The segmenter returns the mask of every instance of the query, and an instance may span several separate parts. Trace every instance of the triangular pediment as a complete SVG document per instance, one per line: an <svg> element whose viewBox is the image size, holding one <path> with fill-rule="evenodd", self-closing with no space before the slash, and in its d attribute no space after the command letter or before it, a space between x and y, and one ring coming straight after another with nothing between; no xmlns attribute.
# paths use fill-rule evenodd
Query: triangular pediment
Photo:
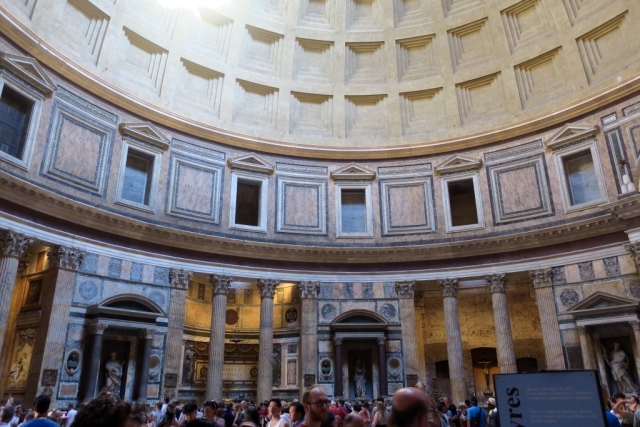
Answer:
<svg viewBox="0 0 640 427"><path fill-rule="evenodd" d="M472 169L479 169L482 165L482 160L474 158L459 154L455 154L447 159L439 165L434 168L440 174Z"/></svg>
<svg viewBox="0 0 640 427"><path fill-rule="evenodd" d="M271 174L274 170L274 166L266 161L255 153L246 154L234 157L228 160L228 163L231 168L236 168L255 171L260 172L267 173Z"/></svg>
<svg viewBox="0 0 640 427"><path fill-rule="evenodd" d="M122 134L127 135L157 146L164 150L168 148L170 143L169 139L154 126L153 124L145 122L135 123L121 123L119 127Z"/></svg>
<svg viewBox="0 0 640 427"><path fill-rule="evenodd" d="M46 95L53 93L57 89L56 85L36 60L32 58L11 54L4 52L0 52L0 66L8 70L21 79L35 87Z"/></svg>
<svg viewBox="0 0 640 427"><path fill-rule="evenodd" d="M640 307L640 303L635 300L599 291L575 304L566 311L578 317L613 312L622 312L635 311Z"/></svg>
<svg viewBox="0 0 640 427"><path fill-rule="evenodd" d="M331 177L335 180L373 180L377 174L374 171L363 166L354 163L349 164L339 168L331 173Z"/></svg>
<svg viewBox="0 0 640 427"><path fill-rule="evenodd" d="M593 136L598 132L598 125L588 125L566 124L552 136L548 140L545 145L550 148L553 149L566 144Z"/></svg>

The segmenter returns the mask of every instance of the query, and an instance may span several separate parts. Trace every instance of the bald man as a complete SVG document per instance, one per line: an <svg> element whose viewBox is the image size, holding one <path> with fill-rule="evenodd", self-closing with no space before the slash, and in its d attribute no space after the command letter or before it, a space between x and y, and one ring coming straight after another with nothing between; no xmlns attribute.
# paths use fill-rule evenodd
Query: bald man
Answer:
<svg viewBox="0 0 640 427"><path fill-rule="evenodd" d="M388 420L387 427L440 427L440 420L433 422L432 418L435 413L435 404L431 396L421 389L411 387L399 389L394 395L392 402L392 407L391 414Z"/></svg>
<svg viewBox="0 0 640 427"><path fill-rule="evenodd" d="M364 418L360 415L352 412L346 416L343 423L343 427L365 427L365 422Z"/></svg>
<svg viewBox="0 0 640 427"><path fill-rule="evenodd" d="M299 427L320 427L321 423L328 418L330 401L327 398L326 392L322 386L315 384L306 389L302 397L302 401L306 414L304 423Z"/></svg>

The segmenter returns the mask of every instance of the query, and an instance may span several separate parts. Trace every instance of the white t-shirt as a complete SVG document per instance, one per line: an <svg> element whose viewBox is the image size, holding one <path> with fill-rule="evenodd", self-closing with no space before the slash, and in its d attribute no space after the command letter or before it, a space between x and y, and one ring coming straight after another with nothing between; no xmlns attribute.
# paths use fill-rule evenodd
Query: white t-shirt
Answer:
<svg viewBox="0 0 640 427"><path fill-rule="evenodd" d="M67 420L65 425L66 427L70 427L74 420L77 413L78 412L74 409L71 409L67 414Z"/></svg>

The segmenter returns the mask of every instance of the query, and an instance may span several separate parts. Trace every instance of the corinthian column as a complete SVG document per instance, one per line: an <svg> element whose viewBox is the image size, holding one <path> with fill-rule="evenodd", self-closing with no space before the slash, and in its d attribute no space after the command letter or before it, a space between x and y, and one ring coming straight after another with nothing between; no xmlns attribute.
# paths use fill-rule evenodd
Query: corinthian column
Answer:
<svg viewBox="0 0 640 427"><path fill-rule="evenodd" d="M546 363L546 368L550 370L559 370L566 369L555 305L551 277L551 269L547 268L528 272L534 286L539 314L545 351Z"/></svg>
<svg viewBox="0 0 640 427"><path fill-rule="evenodd" d="M399 299L401 322L402 345L405 368L406 382L406 386L414 386L420 378L421 373L424 372L424 360L419 360L419 354L417 345L415 309L414 303L415 289L415 281L395 282L395 289Z"/></svg>
<svg viewBox="0 0 640 427"><path fill-rule="evenodd" d="M298 383L300 391L300 399L305 388L317 382L317 351L318 347L317 340L317 297L319 290L320 282L314 282L308 281L298 283L301 297L301 322L300 333L299 362L300 366Z"/></svg>
<svg viewBox="0 0 640 427"><path fill-rule="evenodd" d="M458 279L446 279L444 280L439 280L438 284L443 296L443 300L445 320L445 324L447 336L447 347L452 398L453 402L459 402L464 401L467 397L465 368L459 319L457 299L458 283Z"/></svg>
<svg viewBox="0 0 640 427"><path fill-rule="evenodd" d="M259 401L269 400L272 396L273 390L273 368L272 364L273 354L273 301L275 290L279 282L275 280L261 279L257 281L261 299L259 341L258 383L257 397Z"/></svg>
<svg viewBox="0 0 640 427"><path fill-rule="evenodd" d="M496 274L484 277L492 294L492 301L497 342L497 354L499 367L501 373L516 373L517 369L509 314L506 293L506 274Z"/></svg>
<svg viewBox="0 0 640 427"><path fill-rule="evenodd" d="M640 242L633 242L625 246L625 249L631 254L635 263L637 271L640 272Z"/></svg>
<svg viewBox="0 0 640 427"><path fill-rule="evenodd" d="M193 274L192 272L181 269L171 269L169 275L171 286L169 319L168 323L164 373L165 378L177 377L179 372L179 367L182 354L186 298L186 292ZM169 391L166 382L163 378L163 395L168 396L174 395L175 391ZM168 382L172 384L173 380Z"/></svg>
<svg viewBox="0 0 640 427"><path fill-rule="evenodd" d="M629 323L631 324L633 330L635 345L633 353L635 359L636 369L640 378L640 321L633 321ZM605 354L604 357L608 357Z"/></svg>
<svg viewBox="0 0 640 427"><path fill-rule="evenodd" d="M596 368L596 367L593 355L593 349L590 335L588 327L583 326L578 326L577 328L581 345L581 349L583 360L584 369L588 370L592 370Z"/></svg>
<svg viewBox="0 0 640 427"><path fill-rule="evenodd" d="M227 297L232 278L227 276L223 276L211 275L210 280L213 287L213 304L210 337L206 395L206 399L210 399L219 402L222 400L224 356L225 324Z"/></svg>

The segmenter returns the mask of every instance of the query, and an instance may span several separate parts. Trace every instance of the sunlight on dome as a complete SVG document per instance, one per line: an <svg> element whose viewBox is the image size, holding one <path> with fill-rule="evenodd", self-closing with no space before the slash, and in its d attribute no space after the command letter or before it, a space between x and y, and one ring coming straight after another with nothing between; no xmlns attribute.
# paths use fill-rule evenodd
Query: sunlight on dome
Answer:
<svg viewBox="0 0 640 427"><path fill-rule="evenodd" d="M160 5L164 8L173 9L179 9L177 8L185 9L191 12L199 18L200 16L200 9L205 8L214 10L221 7L228 5L230 2L230 0L157 0Z"/></svg>

